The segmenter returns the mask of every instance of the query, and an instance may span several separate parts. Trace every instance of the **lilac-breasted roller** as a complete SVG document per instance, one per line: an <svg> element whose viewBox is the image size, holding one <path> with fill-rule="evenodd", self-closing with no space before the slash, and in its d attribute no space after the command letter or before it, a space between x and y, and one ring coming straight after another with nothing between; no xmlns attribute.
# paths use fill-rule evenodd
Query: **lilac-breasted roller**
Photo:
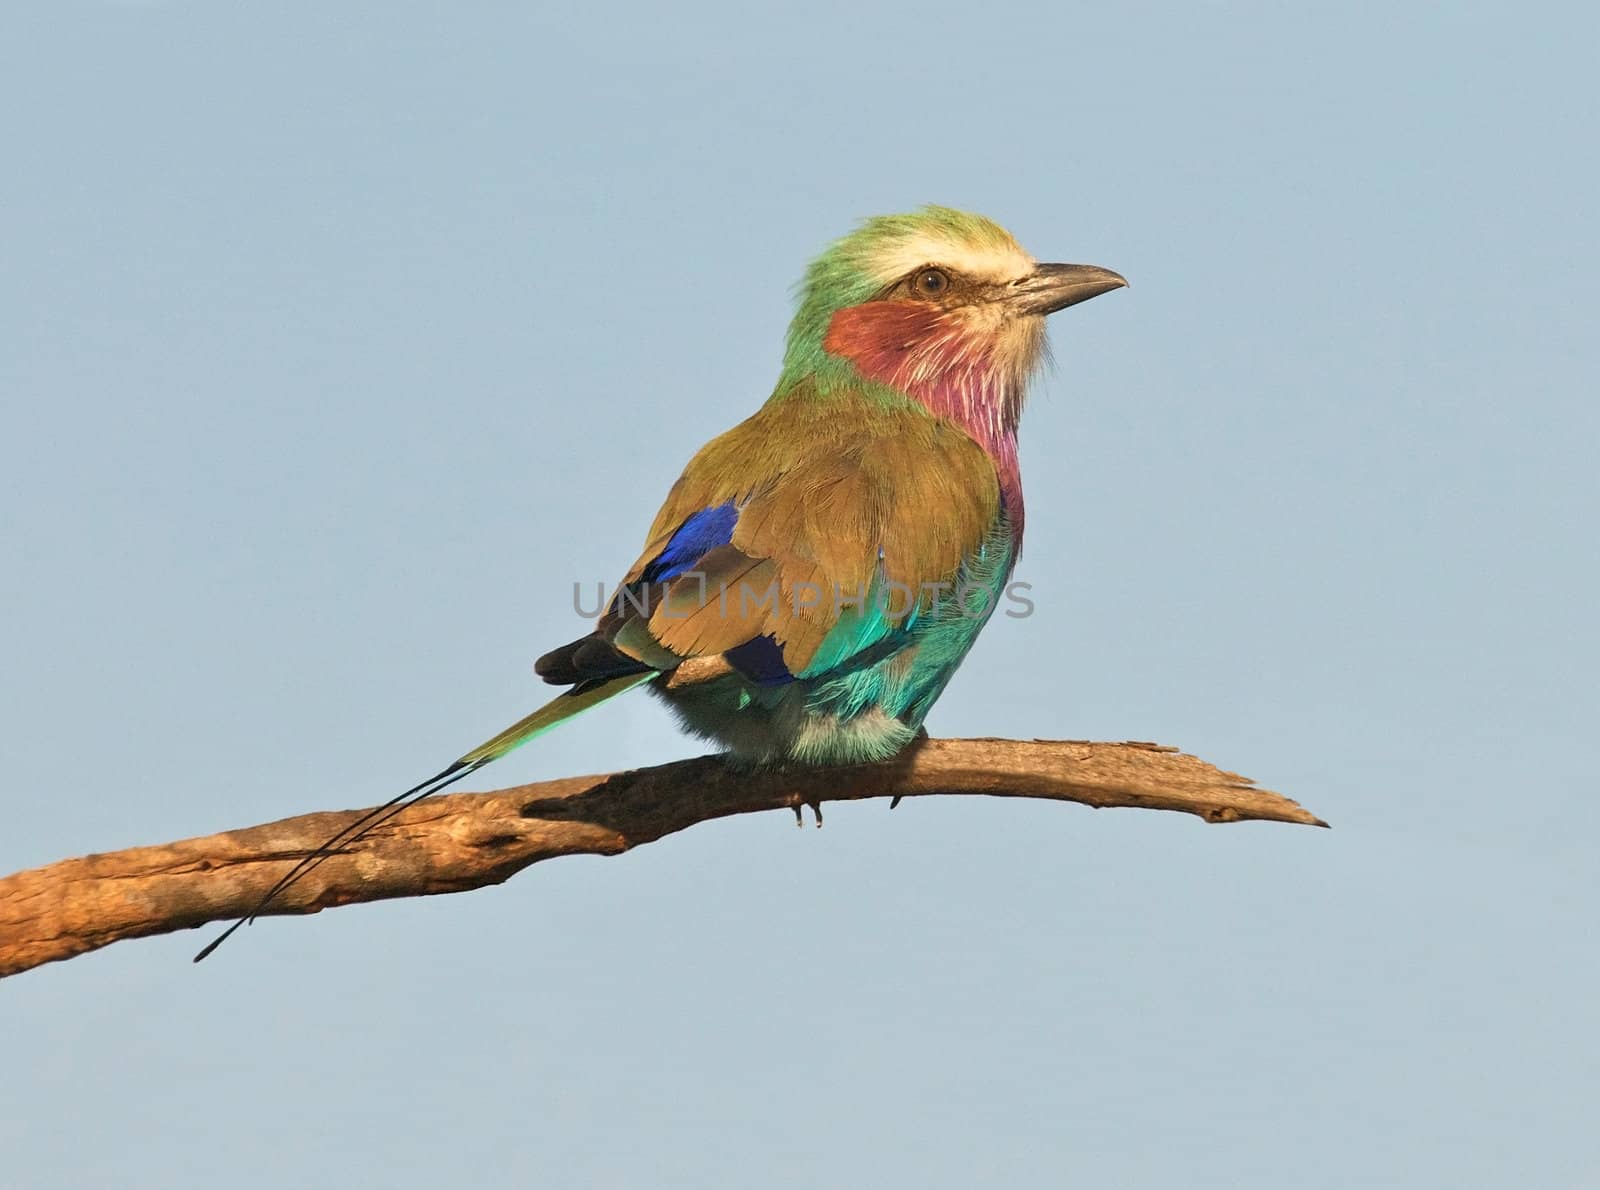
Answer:
<svg viewBox="0 0 1600 1190"><path fill-rule="evenodd" d="M538 659L537 673L568 690L431 778L371 812L287 874L262 905L335 847L348 843L406 804L436 792L577 713L635 687L650 686L691 731L715 741L742 763L844 764L889 758L911 741L998 603L1020 550L1025 520L1016 435L1028 385L1046 353L1045 316L1127 284L1118 273L1090 265L1037 263L1007 231L985 217L931 206L912 214L873 218L828 248L806 272L776 388L757 413L700 449L674 485L595 631Z"/></svg>

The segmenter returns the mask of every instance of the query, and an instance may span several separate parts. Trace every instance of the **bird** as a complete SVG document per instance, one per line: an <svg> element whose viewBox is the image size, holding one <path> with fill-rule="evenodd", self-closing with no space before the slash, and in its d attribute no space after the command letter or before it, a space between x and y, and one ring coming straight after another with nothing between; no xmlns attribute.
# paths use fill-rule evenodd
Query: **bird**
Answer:
<svg viewBox="0 0 1600 1190"><path fill-rule="evenodd" d="M1044 324L1048 315L1129 284L1119 273L1098 266L1037 262L1004 227L982 215L930 205L910 213L869 218L824 249L803 275L776 386L756 412L696 452L668 493L635 559L591 632L538 658L535 674L565 691L434 775L359 817L285 874L256 905L195 957L200 961L336 849L347 847L406 806L442 790L562 722L628 691L646 686L665 702L688 732L719 744L733 765L839 766L887 760L908 746L999 603L1021 550L1025 518L1017 430L1030 384L1049 355Z"/></svg>

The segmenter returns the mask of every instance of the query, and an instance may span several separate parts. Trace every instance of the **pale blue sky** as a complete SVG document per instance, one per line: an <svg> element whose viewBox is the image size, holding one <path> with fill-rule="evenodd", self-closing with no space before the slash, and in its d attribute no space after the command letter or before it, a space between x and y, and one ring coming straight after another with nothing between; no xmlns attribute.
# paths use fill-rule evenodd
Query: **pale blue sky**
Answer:
<svg viewBox="0 0 1600 1190"><path fill-rule="evenodd" d="M776 813L707 825L619 859L550 862L488 892L267 921L195 969L199 933L126 944L0 984L0 1162L16 1187L528 1186L1592 1186L1599 1153L1595 854L1597 313L1596 18L1591 6L984 5L606 6L549 17L532 5L12 4L0 18L0 375L3 869L385 798L542 699L531 660L576 633L571 581L615 576L692 449L757 406L775 376L791 286L812 253L860 217L937 200L1004 221L1038 256L1113 266L1134 286L1053 319L1056 360L1023 425L1034 618L996 620L929 721L934 733L1153 739L1181 746L1295 796L1335 823L1333 832L977 799L834 807L820 833ZM642 696L596 713L492 770L495 785L694 754L659 707Z"/></svg>

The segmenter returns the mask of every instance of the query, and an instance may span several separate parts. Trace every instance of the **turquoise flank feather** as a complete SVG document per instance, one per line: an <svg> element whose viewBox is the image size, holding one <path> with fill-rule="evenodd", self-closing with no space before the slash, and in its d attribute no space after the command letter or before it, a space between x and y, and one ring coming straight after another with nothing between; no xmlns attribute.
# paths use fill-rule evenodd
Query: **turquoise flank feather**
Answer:
<svg viewBox="0 0 1600 1190"><path fill-rule="evenodd" d="M952 589L925 603L916 619L901 630L901 644L894 654L859 668L844 667L818 686L814 698L816 706L830 708L846 718L864 714L876 708L900 722L914 734L1000 602L1011 569L1012 545L1008 526L999 521L984 547L964 565Z"/></svg>
<svg viewBox="0 0 1600 1190"><path fill-rule="evenodd" d="M901 630L894 613L902 605L909 604L909 598L889 589L882 575L878 572L862 598L859 592L843 592L839 600L838 619L819 645L810 662L797 676L803 680L824 677L848 665L851 659L862 655L872 646Z"/></svg>

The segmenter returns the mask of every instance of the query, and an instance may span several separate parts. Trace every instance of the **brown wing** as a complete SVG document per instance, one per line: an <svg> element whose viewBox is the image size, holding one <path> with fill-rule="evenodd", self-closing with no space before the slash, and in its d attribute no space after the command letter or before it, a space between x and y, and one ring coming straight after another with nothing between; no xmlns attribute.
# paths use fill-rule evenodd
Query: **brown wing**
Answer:
<svg viewBox="0 0 1600 1190"><path fill-rule="evenodd" d="M657 517L644 550L623 582L635 585L693 513L732 502L740 511L729 543L709 551L691 572L662 585L644 614L636 610L600 627L619 650L659 669L669 659L717 655L764 634L776 638L791 673L803 670L838 619L841 600L866 596L875 577L915 593L926 583L949 582L991 528L1000 512L998 480L990 457L959 429L914 407L887 407L858 398L790 394L710 443L690 462ZM908 605L895 602L891 609L903 615Z"/></svg>

